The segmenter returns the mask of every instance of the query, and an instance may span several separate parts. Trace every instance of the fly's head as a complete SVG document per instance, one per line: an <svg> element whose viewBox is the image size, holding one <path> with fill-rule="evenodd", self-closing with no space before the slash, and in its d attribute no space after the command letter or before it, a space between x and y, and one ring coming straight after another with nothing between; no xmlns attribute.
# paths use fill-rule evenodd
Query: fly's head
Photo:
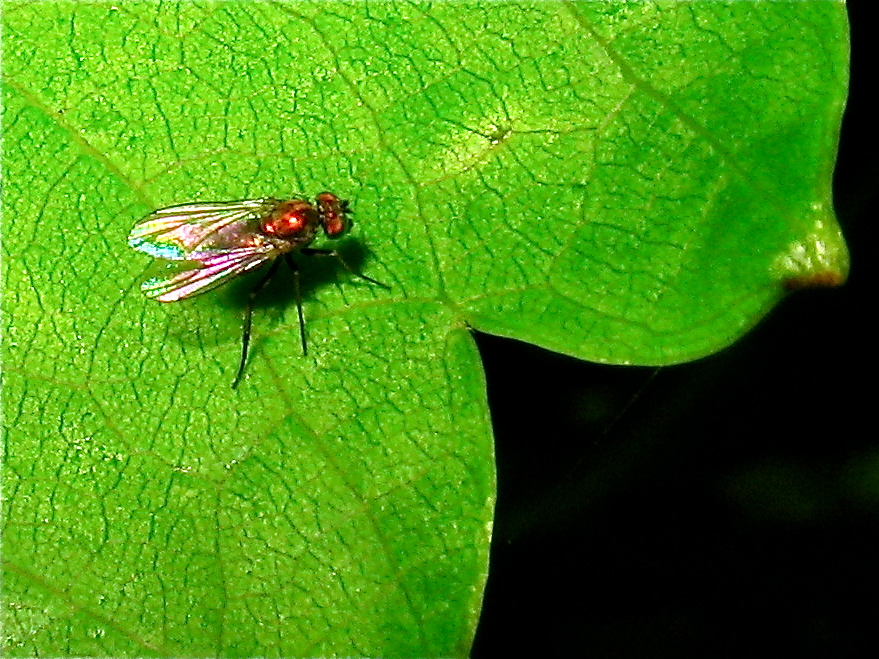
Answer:
<svg viewBox="0 0 879 659"><path fill-rule="evenodd" d="M335 194L325 191L316 196L317 211L320 217L320 223L328 238L338 238L345 234L353 225L353 221L350 216L351 211L347 200L339 199Z"/></svg>

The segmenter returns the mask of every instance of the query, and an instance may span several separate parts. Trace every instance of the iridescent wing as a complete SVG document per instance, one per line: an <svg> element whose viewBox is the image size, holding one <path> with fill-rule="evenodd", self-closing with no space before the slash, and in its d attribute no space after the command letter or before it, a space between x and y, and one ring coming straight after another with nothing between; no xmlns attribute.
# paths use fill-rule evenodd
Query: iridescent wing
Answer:
<svg viewBox="0 0 879 659"><path fill-rule="evenodd" d="M209 202L174 206L154 211L136 224L129 234L128 241L131 247L157 258L176 261L185 260L203 261L213 257L220 252L253 246L257 247L253 238L258 230L261 218L271 211L279 201L271 198L228 202Z"/></svg>
<svg viewBox="0 0 879 659"><path fill-rule="evenodd" d="M180 300L214 289L234 277L257 267L279 254L278 246L260 233L260 221L280 202L276 199L266 198L229 202L211 202L179 205L155 211L137 223L130 232L128 241L131 246L156 258L171 262L153 266L159 273L146 279L141 287L146 296L165 302Z"/></svg>
<svg viewBox="0 0 879 659"><path fill-rule="evenodd" d="M164 302L178 301L213 289L223 284L230 279L256 268L277 255L277 249L269 243L265 243L260 247L247 247L217 251L209 255L200 255L198 260L175 261L171 263L165 263L165 268L160 274L150 277L142 284L141 289L146 296Z"/></svg>

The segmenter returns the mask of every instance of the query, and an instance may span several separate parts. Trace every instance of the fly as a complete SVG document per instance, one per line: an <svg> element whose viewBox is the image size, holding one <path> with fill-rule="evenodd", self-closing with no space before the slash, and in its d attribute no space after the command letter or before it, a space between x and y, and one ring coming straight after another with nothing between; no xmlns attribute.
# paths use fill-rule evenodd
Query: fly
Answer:
<svg viewBox="0 0 879 659"><path fill-rule="evenodd" d="M314 202L298 198L283 200L270 198L225 202L203 202L173 206L155 211L138 222L131 231L127 241L133 248L171 263L170 271L148 279L140 287L147 297L163 302L183 300L214 289L234 278L270 262L270 267L249 293L245 313L240 364L231 388L236 388L243 375L248 355L253 305L259 294L276 273L282 254L293 274L303 354L307 354L305 326L302 308L298 267L292 255L296 252L307 255L332 256L352 275L384 288L389 286L353 270L335 250L309 248L321 229L331 240L343 236L352 226L348 202L329 192L321 192Z"/></svg>

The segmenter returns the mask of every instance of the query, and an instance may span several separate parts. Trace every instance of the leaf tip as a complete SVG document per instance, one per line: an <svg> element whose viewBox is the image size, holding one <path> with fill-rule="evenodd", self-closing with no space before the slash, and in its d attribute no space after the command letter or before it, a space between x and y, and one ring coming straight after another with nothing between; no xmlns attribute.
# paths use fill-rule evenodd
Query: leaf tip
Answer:
<svg viewBox="0 0 879 659"><path fill-rule="evenodd" d="M795 276L784 279L782 283L785 290L791 291L808 288L834 288L843 285L847 279L847 272L836 270L827 270L810 273L804 276Z"/></svg>
<svg viewBox="0 0 879 659"><path fill-rule="evenodd" d="M849 268L849 254L845 241L835 217L826 212L816 214L811 227L800 237L790 242L777 258L774 264L783 288L788 291L806 288L831 288L841 286L847 280Z"/></svg>

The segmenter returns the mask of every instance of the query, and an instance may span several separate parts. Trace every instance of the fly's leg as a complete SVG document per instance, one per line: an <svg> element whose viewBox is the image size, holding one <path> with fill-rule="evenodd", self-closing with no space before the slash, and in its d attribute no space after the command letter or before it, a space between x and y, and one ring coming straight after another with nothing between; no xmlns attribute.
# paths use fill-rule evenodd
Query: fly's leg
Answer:
<svg viewBox="0 0 879 659"><path fill-rule="evenodd" d="M251 326L253 305L260 292L271 279L276 272L280 261L276 258L269 269L259 282L254 287L249 294L245 314L245 319L242 338L242 350L240 363L236 376L231 385L232 389L236 389L243 375L247 359L251 330Z"/></svg>
<svg viewBox="0 0 879 659"><path fill-rule="evenodd" d="M330 256L335 258L348 272L356 277L390 290L390 286L363 274L358 272L351 267L336 250L324 249L305 248L300 250L302 254L314 256Z"/></svg>
<svg viewBox="0 0 879 659"><path fill-rule="evenodd" d="M286 253L284 258L293 274L294 286L300 330L301 340L303 355L307 356L307 349L305 328L305 324L302 307L299 270L295 260L290 253Z"/></svg>

